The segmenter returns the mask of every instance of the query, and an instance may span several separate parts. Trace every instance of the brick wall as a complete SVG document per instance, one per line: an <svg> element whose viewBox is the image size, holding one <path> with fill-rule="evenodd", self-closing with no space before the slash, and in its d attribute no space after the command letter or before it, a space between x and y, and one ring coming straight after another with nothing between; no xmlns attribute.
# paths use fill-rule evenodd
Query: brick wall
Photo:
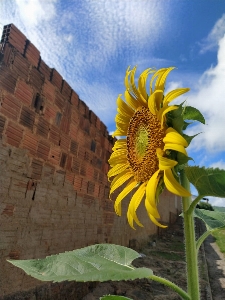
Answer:
<svg viewBox="0 0 225 300"><path fill-rule="evenodd" d="M33 279L5 261L9 258L14 259L42 258L48 255L71 250L96 243L108 242L128 246L130 240L135 239L140 241L157 232L157 228L148 219L145 209L141 207L138 213L145 226L134 231L128 225L125 211L129 199L124 200L124 213L122 218L117 217L113 209L113 203L109 198L109 185L106 174L109 168L108 161L114 141L108 134L106 127L78 96L77 94L55 69L50 69L41 58L38 49L11 23L4 27L1 43L0 68L0 159L1 166L0 181L0 262L1 266L0 275L0 297L15 293L23 292L34 289L43 289L43 283ZM174 221L180 208L180 201L165 190L160 206L163 221L168 223ZM49 290L53 287L48 283Z"/></svg>

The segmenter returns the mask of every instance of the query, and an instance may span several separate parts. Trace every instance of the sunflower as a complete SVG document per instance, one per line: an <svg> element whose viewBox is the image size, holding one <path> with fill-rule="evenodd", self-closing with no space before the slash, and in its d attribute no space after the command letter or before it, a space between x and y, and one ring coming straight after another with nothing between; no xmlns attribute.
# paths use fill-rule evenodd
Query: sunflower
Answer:
<svg viewBox="0 0 225 300"><path fill-rule="evenodd" d="M124 102L120 94L117 100L116 130L113 135L121 137L115 143L109 161L111 168L108 173L108 178L114 177L111 183L110 194L128 181L124 189L120 192L115 201L114 207L117 214L121 216L121 202L133 189L134 192L129 203L127 214L128 221L131 227L134 228L134 221L140 226L143 226L139 220L136 213L140 203L145 197L145 205L148 215L152 222L158 226L166 228L156 220L160 218L157 208L158 198L165 185L170 192L180 196L190 196L190 193L180 185L176 172L174 167L178 165L176 158L178 153L187 156L186 148L188 144L184 137L168 123L168 116L173 111L180 107L177 105L170 106L169 103L180 95L188 91L188 88L181 88L173 90L164 96L165 81L170 71L174 69L173 67L160 69L157 71L150 69L145 70L139 77L137 87L135 84L135 77L136 67L131 70L128 67L125 77L125 87ZM146 91L146 82L150 73L152 76L150 82L150 96Z"/></svg>

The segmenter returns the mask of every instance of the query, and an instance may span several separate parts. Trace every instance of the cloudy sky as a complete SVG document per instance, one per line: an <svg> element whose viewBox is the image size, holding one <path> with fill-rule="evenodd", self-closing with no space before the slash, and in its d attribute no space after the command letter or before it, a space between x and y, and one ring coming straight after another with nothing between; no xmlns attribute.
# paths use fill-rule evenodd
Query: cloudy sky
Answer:
<svg viewBox="0 0 225 300"><path fill-rule="evenodd" d="M189 155L193 157L196 164L201 166L225 168L225 108L225 10L224 1L218 0L72 0L0 0L0 30L5 24L14 23L40 51L43 59L50 67L55 67L64 78L86 103L100 118L107 125L109 133L115 130L116 97L125 90L123 83L125 71L128 66L138 66L137 76L146 68L153 67L157 68L173 66L178 67L169 75L166 91L179 87L190 87L191 91L184 96L188 104L197 107L205 116L207 125L196 124L189 129L189 133L203 132L194 139L189 150ZM225 199L213 198L211 204L225 206Z"/></svg>

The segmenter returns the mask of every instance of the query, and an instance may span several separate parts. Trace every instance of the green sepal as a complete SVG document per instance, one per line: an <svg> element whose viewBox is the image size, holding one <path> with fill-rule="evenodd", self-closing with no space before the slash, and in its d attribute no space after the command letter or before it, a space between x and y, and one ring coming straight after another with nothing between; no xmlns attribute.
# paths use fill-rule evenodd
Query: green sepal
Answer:
<svg viewBox="0 0 225 300"><path fill-rule="evenodd" d="M46 281L61 282L66 280L71 281L85 282L90 281L101 281L101 282L110 280L114 281L125 280L131 280L143 278L149 278L153 273L151 269L147 268L136 268L131 265L132 261L141 256L136 251L122 246L111 244L98 244L75 250L50 256L43 259L19 260L7 260L12 264L24 270L29 275L42 281Z"/></svg>
<svg viewBox="0 0 225 300"><path fill-rule="evenodd" d="M131 298L123 297L125 296L111 295L106 295L102 297L101 296L99 300L132 300Z"/></svg>
<svg viewBox="0 0 225 300"><path fill-rule="evenodd" d="M221 170L217 168L215 169L196 166L188 166L186 167L185 168L185 172L188 179L195 187L197 190L200 196L204 197L205 196L209 196L220 197L225 198L225 170Z"/></svg>
<svg viewBox="0 0 225 300"><path fill-rule="evenodd" d="M186 120L195 120L200 122L204 124L205 124L205 120L204 117L199 110L194 107L190 106L186 106L183 112L183 119Z"/></svg>
<svg viewBox="0 0 225 300"><path fill-rule="evenodd" d="M192 122L188 122L184 121L183 130L187 130L185 129L190 125L194 123Z"/></svg>
<svg viewBox="0 0 225 300"><path fill-rule="evenodd" d="M177 109L173 110L167 114L168 125L174 128L178 133L182 134L182 131L184 123L183 116L182 118L183 106L182 108L183 103L182 103L178 106L179 105L174 105L178 107Z"/></svg>
<svg viewBox="0 0 225 300"><path fill-rule="evenodd" d="M191 136L189 136L183 133L183 137L184 137L188 144L189 145L194 137L196 137L199 133L195 135Z"/></svg>
<svg viewBox="0 0 225 300"><path fill-rule="evenodd" d="M176 159L179 165L181 165L186 164L189 160L193 160L194 162L193 158L189 157L188 157L184 154L180 152L178 152L177 155L177 159Z"/></svg>

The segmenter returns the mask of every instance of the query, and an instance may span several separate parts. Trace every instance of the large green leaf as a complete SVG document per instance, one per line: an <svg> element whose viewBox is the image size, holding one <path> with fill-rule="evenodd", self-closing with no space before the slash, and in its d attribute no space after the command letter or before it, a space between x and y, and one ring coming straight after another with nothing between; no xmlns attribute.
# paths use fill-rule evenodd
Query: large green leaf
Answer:
<svg viewBox="0 0 225 300"><path fill-rule="evenodd" d="M206 210L202 209L195 209L194 212L194 216L199 218L200 219L205 223L207 230L207 231L202 234L196 242L196 247L197 251L198 251L201 245L206 238L213 232L219 229L224 227L225 229L225 212L213 211Z"/></svg>
<svg viewBox="0 0 225 300"><path fill-rule="evenodd" d="M205 124L205 120L203 116L199 110L195 108L190 106L186 106L184 111L183 114L183 119L186 120L196 120L204 124Z"/></svg>
<svg viewBox="0 0 225 300"><path fill-rule="evenodd" d="M102 297L101 296L100 300L133 300L131 299L123 296L111 295L107 295Z"/></svg>
<svg viewBox="0 0 225 300"><path fill-rule="evenodd" d="M136 251L122 246L111 244L97 244L80 249L55 255L50 256L43 259L27 260L7 260L12 264L22 269L29 275L43 281L50 281L59 282L67 280L72 281L106 281L110 280L114 281L125 280L131 280L139 278L148 278L153 274L152 270L148 268L136 268L131 265L132 261L140 256Z"/></svg>
<svg viewBox="0 0 225 300"><path fill-rule="evenodd" d="M194 212L194 216L199 218L204 221L205 225L206 223L207 230L209 230L211 231L215 229L220 228L225 226L225 212L213 211L206 210L202 209L195 209Z"/></svg>
<svg viewBox="0 0 225 300"><path fill-rule="evenodd" d="M188 179L196 188L197 189L200 196L212 196L225 198L225 170L221 170L217 168L215 169L211 168L207 168L196 166L187 166L189 167L185 167L185 172Z"/></svg>

